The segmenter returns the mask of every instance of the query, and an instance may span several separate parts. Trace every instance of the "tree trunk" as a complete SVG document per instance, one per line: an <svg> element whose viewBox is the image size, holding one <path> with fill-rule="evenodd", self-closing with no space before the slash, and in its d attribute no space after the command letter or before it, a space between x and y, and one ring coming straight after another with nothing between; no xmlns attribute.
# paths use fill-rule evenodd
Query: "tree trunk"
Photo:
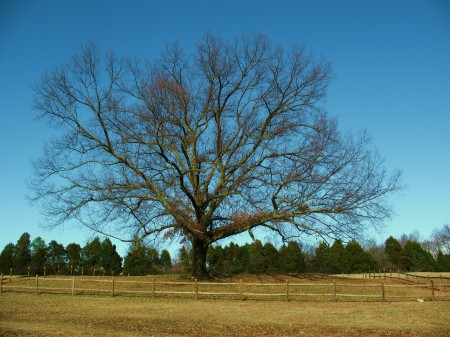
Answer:
<svg viewBox="0 0 450 337"><path fill-rule="evenodd" d="M192 277L199 279L207 279L211 277L206 268L206 258L207 252L209 245L204 241L199 239L195 239L191 241L193 246L192 248L193 252L192 269Z"/></svg>

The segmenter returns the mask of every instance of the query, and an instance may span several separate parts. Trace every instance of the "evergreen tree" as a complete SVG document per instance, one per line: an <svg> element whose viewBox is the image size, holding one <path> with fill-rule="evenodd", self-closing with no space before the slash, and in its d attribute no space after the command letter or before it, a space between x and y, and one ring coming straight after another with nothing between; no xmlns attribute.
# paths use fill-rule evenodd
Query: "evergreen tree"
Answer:
<svg viewBox="0 0 450 337"><path fill-rule="evenodd" d="M250 259L250 249L251 245L247 243L239 247L238 250L236 261L236 268L234 269L236 274L243 273L249 273Z"/></svg>
<svg viewBox="0 0 450 337"><path fill-rule="evenodd" d="M88 270L93 271L95 268L97 271L101 269L101 243L99 238L95 237L92 241L86 243L82 250L81 257L82 255L82 262L87 274Z"/></svg>
<svg viewBox="0 0 450 337"><path fill-rule="evenodd" d="M10 268L14 268L14 260L15 245L12 243L8 243L3 249L0 255L0 273L7 274L11 273L10 272Z"/></svg>
<svg viewBox="0 0 450 337"><path fill-rule="evenodd" d="M170 254L168 250L164 249L161 253L160 260L160 265L163 273L167 273L171 271L172 269L172 263Z"/></svg>
<svg viewBox="0 0 450 337"><path fill-rule="evenodd" d="M123 272L130 275L147 275L149 272L149 266L148 253L147 246L143 245L141 241L137 241L132 243L125 257L124 261L124 265Z"/></svg>
<svg viewBox="0 0 450 337"><path fill-rule="evenodd" d="M220 272L221 275L231 275L235 273L237 268L235 264L237 261L239 254L239 246L231 242L229 245L224 247L223 250L223 254L222 258L223 260L221 264L222 268Z"/></svg>
<svg viewBox="0 0 450 337"><path fill-rule="evenodd" d="M404 259L404 255L402 247L399 241L391 236L385 241L385 255L387 260L391 265L393 268L398 269L403 269L405 268Z"/></svg>
<svg viewBox="0 0 450 337"><path fill-rule="evenodd" d="M434 271L436 268L436 262L430 252L423 249L417 241L406 240L404 248L405 262L405 266L407 271Z"/></svg>
<svg viewBox="0 0 450 337"><path fill-rule="evenodd" d="M443 253L440 249L438 252L436 264L436 271L443 272L450 272L450 254L443 254Z"/></svg>
<svg viewBox="0 0 450 337"><path fill-rule="evenodd" d="M265 273L270 274L275 274L279 273L281 269L280 264L280 252L276 249L274 245L268 242L263 246L263 253L265 261L266 269Z"/></svg>
<svg viewBox="0 0 450 337"><path fill-rule="evenodd" d="M68 265L70 265L74 268L79 268L81 265L81 248L79 244L75 243L71 243L66 246L67 260Z"/></svg>
<svg viewBox="0 0 450 337"><path fill-rule="evenodd" d="M260 240L256 240L250 245L249 258L249 272L252 274L263 274L266 272L267 266L267 262L265 258L264 257L264 249L262 244Z"/></svg>
<svg viewBox="0 0 450 337"><path fill-rule="evenodd" d="M305 260L304 256L298 243L291 240L287 245L282 246L280 250L281 270L287 273L303 273L306 267Z"/></svg>
<svg viewBox="0 0 450 337"><path fill-rule="evenodd" d="M315 271L323 273L329 273L330 268L329 264L330 260L329 257L330 253L330 249L329 245L325 242L321 242L317 248L315 250L315 254L313 262L314 267Z"/></svg>
<svg viewBox="0 0 450 337"><path fill-rule="evenodd" d="M211 275L219 276L223 275L224 269L224 249L220 246L210 246L208 250L207 257L207 264L208 270ZM180 249L180 257L183 263L183 259L182 254ZM187 253L182 252L185 254Z"/></svg>
<svg viewBox="0 0 450 337"><path fill-rule="evenodd" d="M347 244L345 248L346 252L347 264L347 273L362 273L370 270L374 270L377 266L375 259L369 253L365 251L357 241L353 240Z"/></svg>
<svg viewBox="0 0 450 337"><path fill-rule="evenodd" d="M47 248L45 241L40 237L38 236L31 242L30 246L31 250L31 253L33 256L38 249L42 249L46 250Z"/></svg>
<svg viewBox="0 0 450 337"><path fill-rule="evenodd" d="M335 240L329 251L329 257L328 266L329 268L328 273L333 274L343 273L347 273L348 269L346 253L344 246L340 240Z"/></svg>
<svg viewBox="0 0 450 337"><path fill-rule="evenodd" d="M38 247L32 250L34 251L30 263L30 270L33 276L34 275L38 274L43 275L44 273L44 267L46 266L47 262L47 251L45 247Z"/></svg>
<svg viewBox="0 0 450 337"><path fill-rule="evenodd" d="M60 244L54 240L53 240L48 244L47 251L47 264L50 268L49 269L51 272L59 274L61 271L61 267L62 269L65 265L66 261L66 252L64 246Z"/></svg>
<svg viewBox="0 0 450 337"><path fill-rule="evenodd" d="M31 258L30 239L30 234L26 232L21 235L15 246L14 255L14 268L18 274L28 274L28 267L30 264Z"/></svg>
<svg viewBox="0 0 450 337"><path fill-rule="evenodd" d="M101 244L101 265L105 274L110 275L119 275L122 269L122 259L116 250L116 246L112 244L111 240L109 238L105 238Z"/></svg>

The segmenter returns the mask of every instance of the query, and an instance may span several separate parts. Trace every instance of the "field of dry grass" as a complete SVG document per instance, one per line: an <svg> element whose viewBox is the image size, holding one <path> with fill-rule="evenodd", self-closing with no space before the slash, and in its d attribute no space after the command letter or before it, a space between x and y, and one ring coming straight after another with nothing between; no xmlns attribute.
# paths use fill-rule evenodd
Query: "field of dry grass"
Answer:
<svg viewBox="0 0 450 337"><path fill-rule="evenodd" d="M388 336L411 336L442 337L450 335L450 302L373 302L369 303L351 302L323 303L272 301L244 301L179 299L94 296L81 295L72 297L67 295L18 293L9 292L0 294L0 336L249 336Z"/></svg>
<svg viewBox="0 0 450 337"><path fill-rule="evenodd" d="M3 283L3 292L56 293L71 295L89 295L159 297L163 297L223 299L280 300L321 302L342 301L380 301L384 299L388 301L415 301L419 298L423 299L450 300L450 284L443 283L448 281L438 280L431 289L430 283L417 285L413 284L407 285L400 280L351 278L339 276L330 276L319 274L287 275L244 275L206 282L195 283L192 279L177 275L168 275L133 277L79 276L73 278L69 276L51 276L35 278L31 277L6 278Z"/></svg>

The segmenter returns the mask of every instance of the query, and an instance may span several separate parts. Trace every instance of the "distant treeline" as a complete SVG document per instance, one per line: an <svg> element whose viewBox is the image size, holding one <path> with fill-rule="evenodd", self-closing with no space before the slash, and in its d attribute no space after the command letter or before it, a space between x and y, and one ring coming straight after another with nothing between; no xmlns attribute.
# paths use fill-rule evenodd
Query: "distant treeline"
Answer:
<svg viewBox="0 0 450 337"><path fill-rule="evenodd" d="M272 244L256 241L242 245L231 243L223 247L219 245L209 247L207 258L207 266L211 275L222 276L246 273L255 274L268 274L318 272L327 274L350 273L359 273L377 270L385 270L413 272L417 271L450 272L450 256L448 246L448 236L433 244L428 241L421 244L416 240L404 237L399 241L391 236L381 245L372 245L365 249L357 241L353 240L345 244L337 239L332 245L323 242L313 249L303 249L300 243L293 241L285 244L278 249ZM116 246L107 238L100 240L97 236L82 247L76 243L69 244L65 247L54 240L46 244L42 238L38 237L31 241L29 233L23 233L16 244L8 243L0 254L0 273L9 274L12 267L14 274L47 275L51 274L96 275L142 275L166 273L189 273L192 257L189 247L181 247L178 258L174 264L168 250L159 251L139 241L131 244L124 259L117 253ZM440 249L444 247L445 255Z"/></svg>
<svg viewBox="0 0 450 337"><path fill-rule="evenodd" d="M123 273L138 275L155 274L171 271L171 258L168 250L164 250L159 254L155 249L145 247L145 251L142 255L142 246L138 244L131 245L129 252L124 259L120 256L109 238L101 240L97 237L88 242L82 247L76 243L70 243L66 247L54 240L46 244L40 236L31 241L29 233L24 233L15 244L10 243L6 245L0 255L0 273L9 274L12 267L14 274L31 275L69 274L78 275L119 275Z"/></svg>

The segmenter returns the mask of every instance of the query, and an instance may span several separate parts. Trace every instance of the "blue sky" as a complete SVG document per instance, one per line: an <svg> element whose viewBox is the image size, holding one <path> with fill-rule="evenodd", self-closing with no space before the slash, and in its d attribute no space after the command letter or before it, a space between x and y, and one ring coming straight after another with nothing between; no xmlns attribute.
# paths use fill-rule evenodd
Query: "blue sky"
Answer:
<svg viewBox="0 0 450 337"><path fill-rule="evenodd" d="M450 0L365 1L335 0L219 1L209 0L119 1L1 0L0 7L0 249L9 242L15 242L23 232L28 231L32 237L41 236L48 242L54 239L66 245L71 242L84 243L93 233L68 225L48 232L39 226L44 221L38 209L31 207L25 197L27 193L25 182L31 175L31 160L40 157L43 144L52 132L41 122L35 120L35 112L31 109L32 95L31 85L47 70L65 61L80 50L80 46L90 41L96 42L103 50L112 49L121 54L151 59L157 57L165 46L176 41L191 51L207 30L225 38L262 32L278 43L288 47L294 44L303 44L317 57L325 57L334 68L334 78L329 88L326 108L329 113L338 117L341 129L357 132L365 127L373 137L374 145L385 159L387 168L401 168L407 189L399 196L391 197L396 213L382 234L370 234L380 241L391 235L398 236L418 230L425 240L434 228L450 222ZM126 245L119 245L119 253L125 253Z"/></svg>

